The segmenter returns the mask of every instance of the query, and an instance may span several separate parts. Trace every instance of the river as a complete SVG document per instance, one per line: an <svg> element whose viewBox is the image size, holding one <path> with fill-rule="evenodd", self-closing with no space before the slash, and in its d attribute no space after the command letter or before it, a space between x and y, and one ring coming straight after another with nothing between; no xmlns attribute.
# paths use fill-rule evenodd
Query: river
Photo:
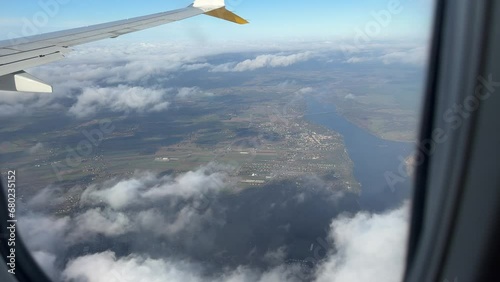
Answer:
<svg viewBox="0 0 500 282"><path fill-rule="evenodd" d="M309 98L307 101L307 109L305 117L308 121L320 125L343 135L345 144L349 155L354 163L354 173L355 177L362 186L362 191L359 201L362 209L367 211L378 212L399 206L403 201L411 196L412 183L411 179L407 179L404 183L399 183L392 187L388 183L386 179L386 172L392 172L397 173L402 163L401 158L405 158L410 155L414 145L408 142L400 142L390 141L379 138L349 121L345 118L337 113L334 104L321 103L317 98Z"/></svg>

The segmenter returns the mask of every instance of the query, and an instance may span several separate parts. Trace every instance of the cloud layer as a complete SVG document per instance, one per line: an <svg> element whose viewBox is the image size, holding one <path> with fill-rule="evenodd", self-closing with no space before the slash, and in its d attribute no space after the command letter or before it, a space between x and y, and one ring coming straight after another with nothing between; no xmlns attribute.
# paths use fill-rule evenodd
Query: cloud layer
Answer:
<svg viewBox="0 0 500 282"><path fill-rule="evenodd" d="M401 281L404 268L405 256L405 247L407 238L408 214L407 204L398 209L381 215L364 213L360 213L351 218L341 217L334 220L331 225L330 237L335 243L336 252L329 257L317 270L317 282L381 281L394 282Z"/></svg>
<svg viewBox="0 0 500 282"><path fill-rule="evenodd" d="M77 117L84 117L92 115L103 109L106 109L113 112L127 112L131 111L141 113L156 112L168 109L169 103L166 99L165 91L155 89L139 87L131 87L123 85L116 86L118 87L100 88L92 87L84 89L77 99L76 103L69 109L69 113Z"/></svg>
<svg viewBox="0 0 500 282"><path fill-rule="evenodd" d="M364 50L358 54L348 57L345 62L350 63L381 63L386 65L395 64L400 64L416 66L423 66L427 63L428 57L428 49L424 47L419 47L415 48L412 48L400 50L389 50L381 52L380 51L376 52Z"/></svg>
<svg viewBox="0 0 500 282"><path fill-rule="evenodd" d="M233 182L229 175L231 168L212 164L178 176L160 176L147 172L139 172L127 179L116 179L82 188L76 187L66 191L56 187L47 187L26 203L30 211L20 218L20 232L44 270L57 281L150 281L220 281L224 282L257 281L267 282L282 281L397 281L402 275L407 223L407 204L397 210L378 215L362 212L351 215L341 214L332 220L325 240L305 242L305 249L311 244L315 247L305 265L302 258L289 259L294 250L283 246L258 250L267 241L277 240L281 235L272 231L274 227L285 233L304 232L298 221L283 220L282 225L274 226L259 217L266 215L295 212L302 212L304 206L315 205L339 206L339 199L317 203L326 196L304 191L289 191L284 195L282 190L255 191L260 207L250 198L237 196L228 199L229 205L222 203L217 197L226 193ZM76 194L81 194L78 210L67 216L51 216L42 211L40 203L49 200L64 203L63 199ZM242 245L248 244L250 238L262 242L249 248L229 260L250 262L254 256L261 263L253 264L236 264L228 262L215 263L231 244ZM240 211L257 222L251 223L240 215L233 216L248 203L250 215L245 211ZM272 198L274 193L279 193L270 205L260 198L265 195ZM220 231L230 238L218 243ZM245 232L242 228L247 224L257 224ZM261 238L255 236L265 230L271 232ZM332 249L324 242L333 242ZM290 234L291 238L297 238L297 234ZM327 254L317 257L313 256L321 253Z"/></svg>
<svg viewBox="0 0 500 282"><path fill-rule="evenodd" d="M239 72L252 71L263 68L267 68L286 67L297 63L306 61L312 58L313 56L311 52L304 52L295 54L287 55L273 55L269 54L257 56L255 59L249 59L241 62L235 63L227 63L212 67L211 70L214 72Z"/></svg>
<svg viewBox="0 0 500 282"><path fill-rule="evenodd" d="M168 110L168 105L176 99L190 99L218 95L216 91L192 84L188 85L184 83L177 85L172 81L186 73L197 72L197 76L220 73L239 73L276 68L286 68L302 62L314 61L335 64L368 62L382 64L403 64L421 66L425 63L427 48L408 44L380 43L363 46L347 54L340 43L326 42L295 42L286 44L253 45L249 44L204 47L175 44L154 45L150 44L134 44L123 46L103 47L99 45L79 47L66 60L32 69L30 72L54 85L56 91L52 94L12 93L0 92L0 117L7 117L32 114L41 110L53 110L78 118L89 118L103 112L116 112L127 114L155 112Z"/></svg>

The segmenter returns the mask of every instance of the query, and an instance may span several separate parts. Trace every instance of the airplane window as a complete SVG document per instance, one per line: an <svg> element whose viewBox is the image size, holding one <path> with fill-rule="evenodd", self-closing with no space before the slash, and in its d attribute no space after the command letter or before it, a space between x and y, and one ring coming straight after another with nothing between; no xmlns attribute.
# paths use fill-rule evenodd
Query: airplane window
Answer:
<svg viewBox="0 0 500 282"><path fill-rule="evenodd" d="M148 1L147 5L133 1L74 1L4 2L0 14L0 168L7 196L15 229L45 273L55 281L400 281L404 272L413 168L419 161L414 157L432 23L433 1L260 1L226 0L206 0L186 1ZM131 20L89 31L75 28L173 10L174 12L146 19L138 26ZM179 21L144 31L160 20L166 22ZM13 274L19 260L8 265ZM37 49L47 53L29 55ZM10 72L21 63L27 66Z"/></svg>

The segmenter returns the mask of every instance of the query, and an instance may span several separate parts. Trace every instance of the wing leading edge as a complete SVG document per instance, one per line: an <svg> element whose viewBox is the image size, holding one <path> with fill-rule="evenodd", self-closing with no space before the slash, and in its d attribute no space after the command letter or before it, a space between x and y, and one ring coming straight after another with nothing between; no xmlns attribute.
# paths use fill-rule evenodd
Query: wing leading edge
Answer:
<svg viewBox="0 0 500 282"><path fill-rule="evenodd" d="M146 29L204 14L241 24L247 24L246 20L225 9L224 0L196 0L193 4L186 8L118 21L33 36L4 41L0 41L0 90L11 91L52 93L52 87L46 83L26 73L24 69L30 68L63 59L67 53L71 51L70 47L108 38L115 38L122 35Z"/></svg>

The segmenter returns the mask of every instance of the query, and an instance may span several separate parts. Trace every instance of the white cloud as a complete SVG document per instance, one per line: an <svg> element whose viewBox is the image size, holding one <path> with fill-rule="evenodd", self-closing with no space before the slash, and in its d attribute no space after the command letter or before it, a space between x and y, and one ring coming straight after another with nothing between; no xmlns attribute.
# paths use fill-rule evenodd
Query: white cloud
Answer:
<svg viewBox="0 0 500 282"><path fill-rule="evenodd" d="M407 50L400 51L389 53L380 57L380 58L384 64L389 64L400 63L404 64L423 65L427 64L428 49L425 47L420 47L418 48L414 48Z"/></svg>
<svg viewBox="0 0 500 282"><path fill-rule="evenodd" d="M101 110L109 110L115 112L136 112L140 113L149 112L156 112L166 110L170 104L167 100L166 91L162 90L139 87L132 87L120 85L116 87L98 88L92 87L84 89L81 95L78 96L77 101L69 110L70 113L80 118L90 116Z"/></svg>
<svg viewBox="0 0 500 282"><path fill-rule="evenodd" d="M208 209L204 212L199 211L190 205L185 205L182 209L174 214L165 215L157 209L151 209L144 211L138 212L135 222L137 228L146 232L152 232L154 235L162 237L167 237L181 233L181 232L186 233L193 234L193 232L203 232L202 227L204 222L209 222L214 223L223 220L214 218L210 209Z"/></svg>
<svg viewBox="0 0 500 282"><path fill-rule="evenodd" d="M135 228L128 216L123 213L114 211L110 209L95 208L86 211L82 214L78 215L71 220L74 227L72 231L68 236L72 241L92 240L93 236L98 234L110 237L112 237L125 234Z"/></svg>
<svg viewBox="0 0 500 282"><path fill-rule="evenodd" d="M39 152L44 149L44 145L42 143L38 142L38 143L28 149L28 153L30 154L34 154Z"/></svg>
<svg viewBox="0 0 500 282"><path fill-rule="evenodd" d="M301 281L296 274L299 268L291 266L283 266L274 267L267 271L262 273L251 269L246 267L239 267L235 270L222 276L222 277L214 281L229 282L278 282L285 281L290 282Z"/></svg>
<svg viewBox="0 0 500 282"><path fill-rule="evenodd" d="M155 199L173 195L188 198L198 195L205 194L213 191L217 192L227 187L229 181L227 171L230 168L224 167L219 167L212 164L210 164L195 171L191 171L175 178L174 181L170 181L162 185L158 185L147 191L142 195L146 198Z"/></svg>
<svg viewBox="0 0 500 282"><path fill-rule="evenodd" d="M64 192L60 187L54 186L48 186L40 191L28 201L28 207L32 210L40 210L46 208L50 206L55 206L63 204L66 200L64 197Z"/></svg>
<svg viewBox="0 0 500 282"><path fill-rule="evenodd" d="M194 265L189 263L176 261L175 263L159 259L144 258L135 255L123 258L117 258L114 252L107 252L94 254L77 258L69 262L63 273L64 280L77 281L83 280L90 282L111 282L115 281L128 282L135 282L146 281L150 282L177 281L194 282L205 281L201 279L200 269Z"/></svg>
<svg viewBox="0 0 500 282"><path fill-rule="evenodd" d="M350 93L348 94L343 98L349 100L353 100L357 98L354 94Z"/></svg>
<svg viewBox="0 0 500 282"><path fill-rule="evenodd" d="M56 109L61 107L58 103L54 103L54 99L55 97L50 94L44 93L35 94L33 93L20 93L12 92L0 91L0 117L5 117L27 115L31 114L34 110L41 109Z"/></svg>
<svg viewBox="0 0 500 282"><path fill-rule="evenodd" d="M356 57L352 57L350 58L345 62L350 63L358 63L365 62L371 60L368 58Z"/></svg>
<svg viewBox="0 0 500 282"><path fill-rule="evenodd" d="M146 185L151 182L156 180L155 174L149 173L144 173L134 178L123 180L109 187L103 187L101 188L96 185L92 185L87 188L82 195L81 200L82 203L95 203L104 202L112 208L116 210L124 208L132 204L137 200L141 200L139 198L141 191L146 189ZM102 185L106 186L110 182L106 182Z"/></svg>
<svg viewBox="0 0 500 282"><path fill-rule="evenodd" d="M67 234L71 227L71 221L70 217L56 217L30 214L25 216L20 217L19 222L20 232L19 232L24 239L30 250L35 251L43 251L51 253L56 253L65 247L65 239Z"/></svg>
<svg viewBox="0 0 500 282"><path fill-rule="evenodd" d="M209 281L216 282L264 282L299 281L294 274L297 268L281 266L274 268L262 273L258 271L245 267L239 267L218 277L207 277L203 275L203 268L199 265L189 262L176 260L154 259L137 255L132 255L127 257L119 258L112 252L108 251L106 252L84 256L75 259L69 262L62 275L65 280L78 281L82 279L89 282L102 282L117 281L126 282L139 281L156 282L154 281L187 282Z"/></svg>
<svg viewBox="0 0 500 282"><path fill-rule="evenodd" d="M48 252L42 251L35 251L37 252L33 252L33 257L35 260L41 267L48 276L54 281L58 281L60 279L58 279L60 274L57 270L57 268L55 264L57 257L53 254Z"/></svg>
<svg viewBox="0 0 500 282"><path fill-rule="evenodd" d="M190 171L173 178L170 176L159 177L149 172L138 173L132 178L120 181L114 184L111 181L105 182L102 186L92 185L87 188L82 195L81 202L87 204L104 202L112 208L117 210L125 208L135 204L142 204L153 201L160 201L166 197L176 196L185 199L198 197L211 192L218 192L227 187L229 180L228 171L232 168L220 166L213 164L209 164L194 171Z"/></svg>
<svg viewBox="0 0 500 282"><path fill-rule="evenodd" d="M89 242L95 239L98 235L107 238L115 238L123 235L136 234L149 234L154 237L170 238L181 233L191 235L206 231L205 226L219 226L224 224L224 216L222 212L214 213L207 196L220 192L232 181L227 175L230 168L213 164L209 164L196 170L174 177L170 176L158 177L151 172L139 173L129 179L108 181L98 185L92 185L88 187L81 193L81 188L77 187L70 189L65 193L59 187L48 187L42 190L28 201L28 207L33 210L42 210L53 202L60 207L67 200L67 196L80 192L80 210L69 216L60 218L34 214L25 215L20 219L23 236L29 238L29 245L33 251L42 251L50 253L62 253L67 247L83 242ZM46 228L50 228L50 232L44 232Z"/></svg>
<svg viewBox="0 0 500 282"><path fill-rule="evenodd" d="M297 63L306 61L312 58L313 56L312 52L302 52L297 54L287 55L279 55L271 54L259 55L254 59L250 59L237 63L228 63L215 66L212 69L213 72L238 72L251 71L256 70L262 68L269 68L284 67L292 65Z"/></svg>
<svg viewBox="0 0 500 282"><path fill-rule="evenodd" d="M396 210L382 214L359 213L352 218L340 217L332 221L330 237L335 243L336 252L330 254L328 259L317 269L317 282L348 282L355 281L360 282L381 281L394 282L401 281L405 263L405 249L407 237L408 219L408 204Z"/></svg>
<svg viewBox="0 0 500 282"><path fill-rule="evenodd" d="M307 87L299 89L297 93L302 94L309 94L314 92L314 89L311 87Z"/></svg>
<svg viewBox="0 0 500 282"><path fill-rule="evenodd" d="M425 65L427 63L428 49L425 47L407 47L403 48L401 47L399 48L393 48L385 50L373 50L370 52L365 52L361 54L358 54L347 59L345 62L353 64L360 63L371 62L378 63L382 63L387 65L392 64L403 64L421 66ZM369 54L362 55L365 53L371 53Z"/></svg>
<svg viewBox="0 0 500 282"><path fill-rule="evenodd" d="M179 88L177 93L176 98L181 99L190 99L202 97L210 97L215 95L212 93L201 90L199 87L182 87L184 88Z"/></svg>

